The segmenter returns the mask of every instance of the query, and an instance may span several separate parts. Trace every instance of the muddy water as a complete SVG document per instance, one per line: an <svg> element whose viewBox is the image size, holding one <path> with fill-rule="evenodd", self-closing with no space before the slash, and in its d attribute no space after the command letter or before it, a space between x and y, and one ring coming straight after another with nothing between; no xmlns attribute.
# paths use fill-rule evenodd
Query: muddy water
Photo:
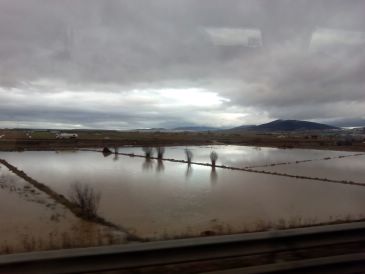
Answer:
<svg viewBox="0 0 365 274"><path fill-rule="evenodd" d="M0 166L0 199L1 203L0 212L0 254L18 252L54 249L69 247L88 246L106 244L106 239L110 234L115 238L119 236L116 232L102 226L90 224L75 217L69 210L58 204L44 193L35 188L25 181L9 171L4 166ZM124 238L119 241L124 242Z"/></svg>
<svg viewBox="0 0 365 274"><path fill-rule="evenodd" d="M1 152L0 156L24 171L32 177L65 195L69 194L70 186L76 182L92 185L101 195L99 214L108 220L127 228L141 236L155 239L182 236L198 235L207 230L225 233L259 229L274 224L285 226L316 223L349 218L361 218L365 207L365 187L343 185L307 180L221 169L217 169L213 172L210 167L198 166L188 168L186 164L166 162L159 163L155 160L149 161L139 158L111 155L105 158L101 153L78 151L76 152ZM194 161L209 162L209 154L213 149L219 153L219 162L225 165L240 166L264 165L277 162L316 159L352 154L353 153L312 150L282 150L278 149L229 146L217 146L213 147L190 147L194 154ZM166 149L165 158L184 159L184 147L171 147ZM119 148L120 152L142 154L141 148ZM333 160L316 162L316 168L321 169L323 163L328 164ZM365 175L363 167L358 172Z"/></svg>
<svg viewBox="0 0 365 274"><path fill-rule="evenodd" d="M349 180L362 183L365 183L365 155L356 156L337 159L331 159L319 161L315 161L295 164L275 166L271 167L259 168L257 169L271 170L269 171L281 172L298 175L317 177L333 179L340 180Z"/></svg>
<svg viewBox="0 0 365 274"><path fill-rule="evenodd" d="M166 158L185 159L185 148L187 148L193 152L193 161L200 162L209 162L209 155L211 151L216 151L219 156L217 164L239 167L247 167L261 165L266 165L274 163L300 161L311 159L321 159L325 157L335 157L341 155L346 156L356 154L353 152L335 151L331 151L307 149L287 149L267 148L245 146L223 145L217 145L213 146L203 146L181 147L169 147L165 152L164 157ZM128 147L120 148L117 151L128 153L143 154L143 152L140 148ZM112 147L111 150L115 150Z"/></svg>

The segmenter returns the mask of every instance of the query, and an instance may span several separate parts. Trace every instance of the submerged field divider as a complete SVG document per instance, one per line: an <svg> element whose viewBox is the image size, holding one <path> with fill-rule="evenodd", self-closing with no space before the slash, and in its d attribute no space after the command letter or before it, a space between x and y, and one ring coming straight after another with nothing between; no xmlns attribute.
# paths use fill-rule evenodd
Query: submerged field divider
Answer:
<svg viewBox="0 0 365 274"><path fill-rule="evenodd" d="M302 179L334 183L350 185L363 186L365 187L365 183L351 181L349 180L338 180L325 178L295 175L277 172L271 171L259 170L249 167L244 167L242 168L238 167L234 167L223 165L213 165L210 163L193 162L189 162L185 160L180 160L168 158L159 158L150 156L152 157L147 158L153 160L158 160L172 162L182 163L190 165L208 166L208 167L225 169L241 171L263 174L278 176L293 178L298 179ZM132 153L113 152L109 154L115 154L125 156L142 158L146 158L146 156ZM82 151L87 151L103 153L103 151L95 149L82 149ZM341 158L353 156L365 155L364 153L355 154L346 156L339 156L336 158ZM325 157L327 158L322 158L327 160L330 157ZM302 161L308 161L307 159Z"/></svg>
<svg viewBox="0 0 365 274"><path fill-rule="evenodd" d="M63 195L56 192L49 187L44 184L37 181L29 176L23 171L14 166L3 159L0 159L0 163L7 167L9 170L29 183L35 187L39 190L45 193L57 202L61 204L71 211L74 215L86 221L91 222L109 227L125 233L127 237L127 239L135 241L141 241L141 239L135 235L131 234L128 230L122 227L112 223L97 215L90 216L85 214L79 206L69 200Z"/></svg>
<svg viewBox="0 0 365 274"><path fill-rule="evenodd" d="M361 156L365 155L365 153L358 153L354 154L346 155L342 155L331 157L325 157L320 159L316 159L298 160L290 162L281 162L268 164L262 165L250 166L245 167L247 168L257 168L270 167L282 165L286 165L303 163L317 161L329 160L336 159L348 158L349 157Z"/></svg>

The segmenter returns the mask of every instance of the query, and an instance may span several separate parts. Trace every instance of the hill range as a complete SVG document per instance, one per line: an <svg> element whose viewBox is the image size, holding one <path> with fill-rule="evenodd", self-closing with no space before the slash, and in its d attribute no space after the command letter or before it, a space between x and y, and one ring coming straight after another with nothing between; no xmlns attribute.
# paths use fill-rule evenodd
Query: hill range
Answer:
<svg viewBox="0 0 365 274"><path fill-rule="evenodd" d="M306 121L294 120L276 120L271 122L255 126L256 125L248 126L241 126L230 129L230 131L246 131L269 132L279 132L283 131L287 132L292 131L302 131L325 130L337 130L341 128L325 124L318 123Z"/></svg>

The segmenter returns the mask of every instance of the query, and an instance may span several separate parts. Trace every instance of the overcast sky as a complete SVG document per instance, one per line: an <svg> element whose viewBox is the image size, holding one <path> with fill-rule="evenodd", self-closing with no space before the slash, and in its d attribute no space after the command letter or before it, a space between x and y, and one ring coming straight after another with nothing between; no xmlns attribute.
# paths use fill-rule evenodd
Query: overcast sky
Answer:
<svg viewBox="0 0 365 274"><path fill-rule="evenodd" d="M0 127L79 128L121 129L199 125L226 127L267 122L274 119L299 119L351 126L365 120L365 0L275 0L147 0L0 0Z"/></svg>

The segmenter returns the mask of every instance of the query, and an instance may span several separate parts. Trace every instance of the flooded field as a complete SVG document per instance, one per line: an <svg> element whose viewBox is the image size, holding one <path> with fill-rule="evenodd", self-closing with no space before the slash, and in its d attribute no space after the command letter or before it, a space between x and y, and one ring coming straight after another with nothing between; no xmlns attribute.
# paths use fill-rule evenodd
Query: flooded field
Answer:
<svg viewBox="0 0 365 274"><path fill-rule="evenodd" d="M112 154L106 157L101 152L85 151L64 151L60 152L42 151L32 152L0 152L0 158L4 159L34 179L46 185L58 193L68 197L72 187L75 183L91 186L100 196L100 204L98 214L108 221L121 227L142 238L150 240L227 233L232 233L279 228L285 228L329 222L362 219L364 214L365 202L365 187L256 173L203 166L164 161L151 160ZM359 181L363 183L365 172L365 156L359 155L349 152L291 149L260 148L239 146L214 146L212 147L188 147L193 153L193 162L210 163L209 154L214 150L219 154L217 164L236 167L255 167L259 170L278 170L291 174ZM26 222L29 227L28 231L53 231L78 219L65 209L60 210L62 218L54 226L51 215L59 212L57 203L51 201L38 204L28 200L23 194L19 195L11 192L7 189L1 187L0 192L1 200L7 203L6 209L13 208L11 221L7 221L9 214L4 209L0 210L2 222L1 229L10 231L17 226L21 229ZM185 159L185 147L167 147L163 158ZM2 182L18 181L17 177L2 166ZM119 148L119 152L143 155L142 149L137 147ZM21 182L20 189L26 189L27 182ZM35 204L29 207L27 203ZM282 165L270 166L277 163ZM38 228L40 224L45 227Z"/></svg>
<svg viewBox="0 0 365 274"><path fill-rule="evenodd" d="M124 235L105 227L95 224L91 224L76 217L66 208L56 202L47 195L12 173L5 166L0 166L0 198L1 202L0 213L0 254L6 253L64 248L107 244L111 237L117 242L121 243L124 242Z"/></svg>
<svg viewBox="0 0 365 274"><path fill-rule="evenodd" d="M358 182L365 182L364 169L365 171L365 155L358 155L356 156L351 156L342 158L314 160L309 162L292 163L285 165L280 165L258 168L259 169L280 172L284 172L289 174L302 175L309 175L315 177L324 177L332 179L343 180L350 180Z"/></svg>

